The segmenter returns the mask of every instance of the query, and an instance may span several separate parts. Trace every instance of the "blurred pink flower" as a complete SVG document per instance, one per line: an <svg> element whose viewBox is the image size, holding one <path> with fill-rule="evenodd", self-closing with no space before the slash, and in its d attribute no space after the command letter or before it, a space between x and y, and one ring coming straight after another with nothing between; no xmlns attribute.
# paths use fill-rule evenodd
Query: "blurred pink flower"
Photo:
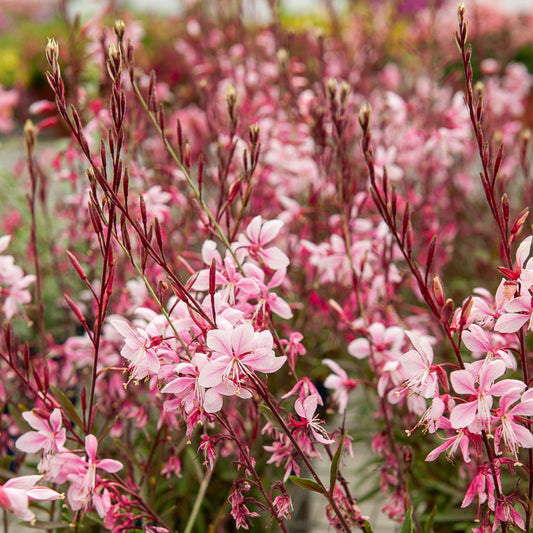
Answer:
<svg viewBox="0 0 533 533"><path fill-rule="evenodd" d="M61 499L62 495L53 490L36 484L43 477L40 475L29 475L10 479L4 485L0 486L0 506L12 513L22 520L29 521L35 519L35 514L29 508L29 501L49 501Z"/></svg>

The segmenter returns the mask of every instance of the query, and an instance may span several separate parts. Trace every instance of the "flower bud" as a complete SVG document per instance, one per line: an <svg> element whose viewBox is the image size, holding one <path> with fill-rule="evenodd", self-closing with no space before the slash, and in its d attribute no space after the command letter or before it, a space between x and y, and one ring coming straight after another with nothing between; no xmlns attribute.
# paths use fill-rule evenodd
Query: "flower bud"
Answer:
<svg viewBox="0 0 533 533"><path fill-rule="evenodd" d="M441 315L440 319L443 324L447 324L449 321L453 313L454 309L454 304L452 299L448 298L445 303L441 310Z"/></svg>
<svg viewBox="0 0 533 533"><path fill-rule="evenodd" d="M125 24L123 20L121 19L116 19L114 25L114 32L117 37L118 40L121 41L123 40L125 31Z"/></svg>
<svg viewBox="0 0 533 533"><path fill-rule="evenodd" d="M435 273L433 277L432 287L434 296L436 301L438 305L442 307L445 302L445 296L443 286L439 276Z"/></svg>

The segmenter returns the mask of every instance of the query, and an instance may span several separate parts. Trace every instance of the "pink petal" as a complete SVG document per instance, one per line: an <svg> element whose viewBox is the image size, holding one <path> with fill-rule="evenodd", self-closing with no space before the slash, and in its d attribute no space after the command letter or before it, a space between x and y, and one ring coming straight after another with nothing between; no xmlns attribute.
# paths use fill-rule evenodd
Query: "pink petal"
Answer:
<svg viewBox="0 0 533 533"><path fill-rule="evenodd" d="M472 324L469 329L464 331L462 339L464 344L470 351L475 352L483 352L487 351L490 346L488 336L484 330L479 326L475 324Z"/></svg>
<svg viewBox="0 0 533 533"><path fill-rule="evenodd" d="M413 331L406 331L405 333L410 340L414 347L419 353L425 357L431 365L433 361L433 351L431 345L428 340L427 337L422 335L417 332Z"/></svg>
<svg viewBox="0 0 533 533"><path fill-rule="evenodd" d="M85 448L87 455L89 463L94 463L96 456L98 445L97 439L94 435L90 434L85 436Z"/></svg>
<svg viewBox="0 0 533 533"><path fill-rule="evenodd" d="M533 400L527 400L523 401L513 408L509 413L515 416L533 416Z"/></svg>
<svg viewBox="0 0 533 533"><path fill-rule="evenodd" d="M26 411L22 413L22 416L29 425L34 429L40 432L45 433L50 433L50 427L47 421L43 418L37 415L32 411Z"/></svg>
<svg viewBox="0 0 533 533"><path fill-rule="evenodd" d="M260 244L264 245L265 244L273 240L278 234L284 224L282 221L274 219L276 220L271 220L267 221L262 225L261 232L261 239Z"/></svg>
<svg viewBox="0 0 533 533"><path fill-rule="evenodd" d="M43 448L48 440L48 436L42 434L37 432L30 431L26 433L19 437L15 443L16 448L25 453L36 453Z"/></svg>
<svg viewBox="0 0 533 533"><path fill-rule="evenodd" d="M52 411L52 412L49 419L50 425L51 428L54 433L58 431L61 427L62 423L62 418L60 409L56 408Z"/></svg>
<svg viewBox="0 0 533 533"><path fill-rule="evenodd" d="M452 438L447 440L429 453L426 457L425 460L427 462L431 462L435 460L441 453L450 447L454 444L454 439Z"/></svg>
<svg viewBox="0 0 533 533"><path fill-rule="evenodd" d="M514 313L507 313L499 317L494 327L494 331L505 333L513 333L518 331L529 319L529 315L518 314Z"/></svg>
<svg viewBox="0 0 533 533"><path fill-rule="evenodd" d="M263 249L261 254L263 258L265 264L270 268L274 270L282 269L286 269L290 263L290 261L286 254L277 247L268 247L270 248Z"/></svg>
<svg viewBox="0 0 533 533"><path fill-rule="evenodd" d="M26 475L28 476L23 476L12 478L6 482L3 486L6 490L8 488L13 489L18 489L26 491L33 487L36 483L42 479L43 475Z"/></svg>
<svg viewBox="0 0 533 533"><path fill-rule="evenodd" d="M359 338L350 342L347 348L350 355L358 359L362 359L367 358L370 353L370 346L369 341L365 338Z"/></svg>
<svg viewBox="0 0 533 533"><path fill-rule="evenodd" d="M273 357L273 356L251 361L249 366L255 370L259 372L268 373L273 373L277 371L282 367L288 357L284 356Z"/></svg>
<svg viewBox="0 0 533 533"><path fill-rule="evenodd" d="M221 383L223 378L223 373L230 360L229 356L223 356L211 361L201 369L198 381L199 384L204 387L212 387Z"/></svg>
<svg viewBox="0 0 533 533"><path fill-rule="evenodd" d="M529 429L523 426L517 424L513 424L513 428L518 441L521 447L526 448L533 448L533 435Z"/></svg>
<svg viewBox="0 0 533 533"><path fill-rule="evenodd" d="M233 353L237 355L252 351L254 348L254 330L252 326L248 324L243 324L234 329L231 335L231 344Z"/></svg>
<svg viewBox="0 0 533 533"><path fill-rule="evenodd" d="M487 390L498 377L502 376L505 372L506 368L504 363L500 360L494 360L488 364L489 365L484 366L480 372L478 377L479 385L482 390Z"/></svg>
<svg viewBox="0 0 533 533"><path fill-rule="evenodd" d="M495 396L501 396L508 393L513 391L522 392L526 385L522 381L513 379L506 379L494 384L486 393Z"/></svg>
<svg viewBox="0 0 533 533"><path fill-rule="evenodd" d="M424 360L419 352L415 350L411 350L404 354L400 358L400 363L409 376L415 375L427 368L428 366Z"/></svg>
<svg viewBox="0 0 533 533"><path fill-rule="evenodd" d="M135 332L130 325L126 320L117 316L109 318L109 322L123 337L127 339L132 337L137 338L137 336Z"/></svg>
<svg viewBox="0 0 533 533"><path fill-rule="evenodd" d="M280 317L286 319L292 318L293 314L291 309L287 302L282 299L276 295L272 294L271 293L269 303L271 311Z"/></svg>
<svg viewBox="0 0 533 533"><path fill-rule="evenodd" d="M203 407L207 413L214 413L218 412L222 408L223 402L223 397L218 393L212 389L209 389L205 395Z"/></svg>
<svg viewBox="0 0 533 533"><path fill-rule="evenodd" d="M348 375L347 374L338 363L331 359L325 359L321 362L327 366L336 374L342 378L346 380L348 379Z"/></svg>
<svg viewBox="0 0 533 533"><path fill-rule="evenodd" d="M516 255L516 259L518 264L522 267L530 255L533 238L531 235L525 239L521 243L517 250Z"/></svg>
<svg viewBox="0 0 533 533"><path fill-rule="evenodd" d="M219 354L223 355L232 356L232 332L218 329L219 330L210 330L207 334L207 344L210 349Z"/></svg>
<svg viewBox="0 0 533 533"><path fill-rule="evenodd" d="M123 467L122 463L116 460L110 459L104 459L97 462L97 467L106 471L110 473L113 473L118 471L122 469Z"/></svg>
<svg viewBox="0 0 533 533"><path fill-rule="evenodd" d="M258 244L260 235L262 222L262 218L259 214L258 216L254 217L247 227L246 232L251 241Z"/></svg>
<svg viewBox="0 0 533 533"><path fill-rule="evenodd" d="M462 404L456 405L451 413L450 420L451 424L453 428L458 429L466 427L474 421L477 410L477 401L473 401Z"/></svg>
<svg viewBox="0 0 533 533"><path fill-rule="evenodd" d="M41 486L37 486L32 488L28 491L28 495L29 499L33 500L44 501L51 501L63 498L60 494L54 490Z"/></svg>
<svg viewBox="0 0 533 533"><path fill-rule="evenodd" d="M310 421L312 420L316 411L318 400L316 394L311 395L306 397L303 403L303 406L305 414L305 418Z"/></svg>
<svg viewBox="0 0 533 533"><path fill-rule="evenodd" d="M452 385L455 391L460 394L476 394L476 390L474 386L474 378L471 373L466 370L459 370L451 373L451 379Z"/></svg>

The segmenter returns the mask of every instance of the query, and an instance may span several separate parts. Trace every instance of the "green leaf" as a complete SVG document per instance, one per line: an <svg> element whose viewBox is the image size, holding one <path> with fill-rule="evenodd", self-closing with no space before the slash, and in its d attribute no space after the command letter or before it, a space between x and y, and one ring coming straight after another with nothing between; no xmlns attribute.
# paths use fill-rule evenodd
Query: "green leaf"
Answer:
<svg viewBox="0 0 533 533"><path fill-rule="evenodd" d="M326 492L319 484L314 481L310 479L297 477L298 476L289 476L289 480L295 484L307 490L313 491L325 495Z"/></svg>
<svg viewBox="0 0 533 533"><path fill-rule="evenodd" d="M29 425L23 418L21 413L26 410L24 406L20 405L16 406L8 403L7 406L10 415L20 431L24 433L33 429Z"/></svg>
<svg viewBox="0 0 533 533"><path fill-rule="evenodd" d="M38 520L34 522L25 522L23 527L44 530L61 529L65 528L69 528L72 526L66 522L62 522L42 521Z"/></svg>
<svg viewBox="0 0 533 533"><path fill-rule="evenodd" d="M282 433L286 433L285 432L278 422L271 409L266 405L262 404L263 405L259 405L259 408L265 417L272 426Z"/></svg>
<svg viewBox="0 0 533 533"><path fill-rule="evenodd" d="M413 509L411 508L410 507L406 514L400 533L415 533L415 532L412 519L412 515Z"/></svg>
<svg viewBox="0 0 533 533"><path fill-rule="evenodd" d="M373 533L372 527L371 526L369 522L365 520L362 526L362 529L364 533Z"/></svg>
<svg viewBox="0 0 533 533"><path fill-rule="evenodd" d="M344 433L338 444L337 449L332 459L331 467L330 472L330 493L333 494L334 488L336 483L339 465L339 461L342 453L344 443L346 436Z"/></svg>
<svg viewBox="0 0 533 533"><path fill-rule="evenodd" d="M424 533L431 533L432 530L433 532L433 526L435 518L437 511L437 507L438 506L434 505L432 512L426 517L424 525Z"/></svg>
<svg viewBox="0 0 533 533"><path fill-rule="evenodd" d="M79 427L83 428L84 426L83 422L70 399L59 389L55 385L50 385L50 389L58 402L65 412Z"/></svg>

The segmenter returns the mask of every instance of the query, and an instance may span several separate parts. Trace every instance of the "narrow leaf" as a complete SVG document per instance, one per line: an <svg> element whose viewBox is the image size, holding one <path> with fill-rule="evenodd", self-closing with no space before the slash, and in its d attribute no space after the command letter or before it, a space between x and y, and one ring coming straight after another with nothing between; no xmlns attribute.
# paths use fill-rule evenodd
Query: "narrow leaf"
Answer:
<svg viewBox="0 0 533 533"><path fill-rule="evenodd" d="M369 522L365 520L362 526L363 532L366 533L373 533L372 527L371 526Z"/></svg>
<svg viewBox="0 0 533 533"><path fill-rule="evenodd" d="M63 409L68 416L79 426L83 428L84 426L82 420L71 401L63 392L54 385L50 385L50 389L57 401Z"/></svg>
<svg viewBox="0 0 533 533"><path fill-rule="evenodd" d="M343 434L342 438L340 440L336 451L332 459L330 474L330 493L333 494L337 478L338 471L339 465L339 461L342 453L344 442L347 434Z"/></svg>
<svg viewBox="0 0 533 533"><path fill-rule="evenodd" d="M412 519L412 513L413 509L411 507L407 512L400 533L415 533L415 532Z"/></svg>
<svg viewBox="0 0 533 533"><path fill-rule="evenodd" d="M297 477L298 476L289 476L289 480L295 484L307 490L313 491L321 494L325 496L325 492L319 484L314 481L310 479Z"/></svg>
<svg viewBox="0 0 533 533"><path fill-rule="evenodd" d="M264 405L260 405L259 408L269 423L279 431L283 433L284 431L277 420L272 411L268 406Z"/></svg>
<svg viewBox="0 0 533 533"><path fill-rule="evenodd" d="M71 528L70 524L66 522L62 522L44 521L37 520L37 521L28 522L24 523L24 527L42 530L62 529L67 528Z"/></svg>

